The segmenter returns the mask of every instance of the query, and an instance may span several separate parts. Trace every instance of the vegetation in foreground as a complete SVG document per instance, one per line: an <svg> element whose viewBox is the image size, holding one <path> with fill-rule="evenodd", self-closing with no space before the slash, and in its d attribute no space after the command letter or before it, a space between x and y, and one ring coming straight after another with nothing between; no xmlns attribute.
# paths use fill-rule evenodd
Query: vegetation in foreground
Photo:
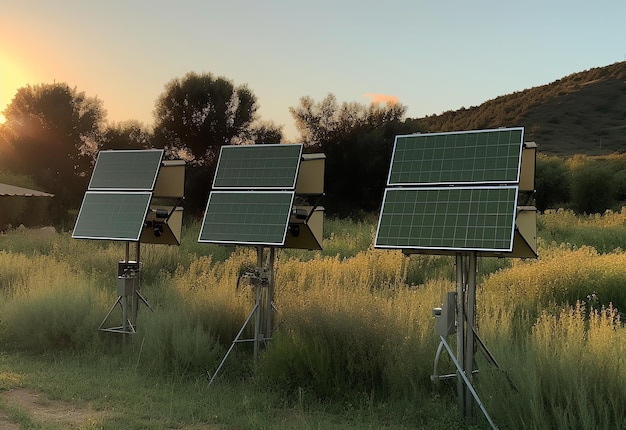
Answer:
<svg viewBox="0 0 626 430"><path fill-rule="evenodd" d="M29 386L54 398L89 404L107 413L79 428L129 429L194 428L387 428L487 428L487 422L480 416L464 421L457 412L454 383L430 381L437 344L431 310L455 287L453 258L434 256L404 256L401 252L376 250L371 247L375 223L328 220L324 252L278 251L276 303L278 307L276 336L254 367L248 345L236 345L214 386L208 387L208 373L214 371L252 308L253 298L250 288L235 288L240 271L255 262L254 250L197 244L197 225L185 230L182 247L143 246L142 291L156 311L140 310L138 334L125 338L95 330L115 299L116 262L123 256L123 244L73 240L68 234L39 230L12 231L0 237L0 390ZM484 258L479 263L478 332L502 367L495 369L479 358L478 393L499 428L624 428L626 334L620 312L626 309L626 255L619 246L626 242L626 212L580 217L568 211L554 211L539 216L540 259L529 261ZM37 422L0 402L0 407L25 428L59 428ZM450 361L442 357L440 370L453 370Z"/></svg>

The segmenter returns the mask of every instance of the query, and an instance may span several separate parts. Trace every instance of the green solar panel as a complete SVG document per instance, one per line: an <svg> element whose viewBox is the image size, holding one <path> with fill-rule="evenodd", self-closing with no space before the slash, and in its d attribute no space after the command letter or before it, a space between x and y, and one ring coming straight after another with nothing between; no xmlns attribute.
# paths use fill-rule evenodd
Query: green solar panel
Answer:
<svg viewBox="0 0 626 430"><path fill-rule="evenodd" d="M140 236L152 196L152 192L92 192L88 191L85 194L72 235L73 238L88 239L102 239L132 241L138 241Z"/></svg>
<svg viewBox="0 0 626 430"><path fill-rule="evenodd" d="M385 191L375 242L375 247L386 248L437 250L509 251L512 250L517 190L518 186L478 187L459 187L390 188Z"/></svg>
<svg viewBox="0 0 626 430"><path fill-rule="evenodd" d="M397 136L392 157L387 185L447 184L506 183L512 184L519 182L519 170L523 140L523 128L511 128L489 130Z"/></svg>
<svg viewBox="0 0 626 430"><path fill-rule="evenodd" d="M213 189L294 189L303 147L299 144L269 144L265 145L222 146L213 184Z"/></svg>
<svg viewBox="0 0 626 430"><path fill-rule="evenodd" d="M284 245L294 195L294 191L212 191L210 194L198 241L214 243L268 245Z"/></svg>
<svg viewBox="0 0 626 430"><path fill-rule="evenodd" d="M98 156L90 182L89 186L89 190L136 190L149 191L153 190L163 155L163 150L121 150L119 151L101 151Z"/></svg>

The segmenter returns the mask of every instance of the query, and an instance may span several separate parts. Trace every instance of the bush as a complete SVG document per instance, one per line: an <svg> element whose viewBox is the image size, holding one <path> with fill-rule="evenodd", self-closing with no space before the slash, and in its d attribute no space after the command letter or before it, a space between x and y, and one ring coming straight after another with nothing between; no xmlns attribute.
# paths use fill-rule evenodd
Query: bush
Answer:
<svg viewBox="0 0 626 430"><path fill-rule="evenodd" d="M204 327L201 322L190 318L188 314L177 309L160 310L158 314L144 314L137 335L135 347L138 355L137 362L145 370L157 373L196 377L205 373L208 364L217 361L223 353L209 329Z"/></svg>
<svg viewBox="0 0 626 430"><path fill-rule="evenodd" d="M572 171L571 189L571 203L573 208L579 213L602 213L615 205L616 201L617 190L612 173L597 160L593 160L586 163Z"/></svg>
<svg viewBox="0 0 626 430"><path fill-rule="evenodd" d="M539 154L537 157L536 168L536 179L535 183L536 193L536 206L538 210L542 211L562 205L569 200L569 188L568 171L562 160L556 157L550 157Z"/></svg>
<svg viewBox="0 0 626 430"><path fill-rule="evenodd" d="M22 255L0 254L0 291L5 299L0 304L0 343L21 350L37 353L62 350L83 350L97 341L96 330L103 314L104 306L103 296L92 290L90 284L82 281L85 274L75 272L64 262L58 262L47 256L34 256L29 258Z"/></svg>

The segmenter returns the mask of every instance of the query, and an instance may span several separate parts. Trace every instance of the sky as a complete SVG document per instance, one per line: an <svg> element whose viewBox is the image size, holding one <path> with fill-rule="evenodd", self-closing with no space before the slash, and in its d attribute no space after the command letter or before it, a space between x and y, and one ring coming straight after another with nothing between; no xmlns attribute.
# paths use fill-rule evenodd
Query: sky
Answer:
<svg viewBox="0 0 626 430"><path fill-rule="evenodd" d="M506 0L376 0L262 0L172 0L1 0L0 5L0 113L10 103L19 88L27 85L63 83L103 102L109 123L136 120L152 127L155 102L169 82L191 72L211 74L229 79L235 86L247 85L257 98L259 119L282 126L286 142L297 142L299 136L288 108L297 107L304 95L320 101L332 92L340 103L397 100L408 108L406 117L415 118L478 105L496 97L553 82L570 74L626 60L626 2L622 0L532 0L514 2Z"/></svg>

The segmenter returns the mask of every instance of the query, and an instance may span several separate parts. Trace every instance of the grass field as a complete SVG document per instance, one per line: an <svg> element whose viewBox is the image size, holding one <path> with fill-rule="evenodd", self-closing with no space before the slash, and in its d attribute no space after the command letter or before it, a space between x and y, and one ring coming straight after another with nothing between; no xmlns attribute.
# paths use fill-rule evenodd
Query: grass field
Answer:
<svg viewBox="0 0 626 430"><path fill-rule="evenodd" d="M208 388L208 375L215 370L254 304L252 290L244 285L235 289L240 272L255 263L254 249L197 244L198 224L186 226L181 247L143 246L142 292L156 312L140 307L137 333L126 337L96 330L116 298L117 262L125 255L122 243L73 240L68 234L49 230L12 230L0 238L0 428L169 429L422 429L488 428L484 417L462 419L456 407L456 382L430 382L437 345L431 308L440 305L446 292L455 290L454 258L438 256L404 256L401 252L376 250L372 247L375 219L358 223L342 220L326 220L324 251L278 250L276 268L276 335L254 366L249 345L237 345L215 383ZM522 429L624 429L626 333L621 312L626 306L626 254L621 248L626 241L626 211L598 216L577 216L567 211L553 211L539 216L540 259L527 261L487 258L479 260L478 299L478 332L500 364L497 370L478 357L477 391L499 428ZM453 371L452 363L444 357L440 364L441 371ZM37 397L35 404L15 399Z"/></svg>

